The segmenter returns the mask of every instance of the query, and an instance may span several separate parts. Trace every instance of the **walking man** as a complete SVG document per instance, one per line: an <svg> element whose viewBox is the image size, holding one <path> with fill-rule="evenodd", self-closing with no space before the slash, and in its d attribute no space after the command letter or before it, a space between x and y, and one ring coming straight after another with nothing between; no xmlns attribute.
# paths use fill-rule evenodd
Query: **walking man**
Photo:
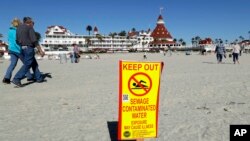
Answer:
<svg viewBox="0 0 250 141"><path fill-rule="evenodd" d="M216 46L216 47L215 51L218 63L222 63L222 58L223 60L224 55L226 55L226 51L222 41L220 41L220 44Z"/></svg>
<svg viewBox="0 0 250 141"><path fill-rule="evenodd" d="M12 83L19 87L22 87L21 80L26 77L25 76L25 75L31 67L33 69L35 81L39 83L46 81L38 68L38 64L35 58L35 53L34 48L39 45L35 32L33 28L33 23L32 18L28 17L24 17L23 20L23 24L19 25L16 32L17 45L18 43L21 47L21 51L24 58L24 64L16 74L13 80L12 79Z"/></svg>

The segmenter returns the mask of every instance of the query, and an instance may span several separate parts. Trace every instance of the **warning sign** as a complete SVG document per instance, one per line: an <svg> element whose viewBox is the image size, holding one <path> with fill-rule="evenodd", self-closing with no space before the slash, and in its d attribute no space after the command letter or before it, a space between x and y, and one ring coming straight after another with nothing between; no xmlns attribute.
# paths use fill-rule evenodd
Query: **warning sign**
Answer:
<svg viewBox="0 0 250 141"><path fill-rule="evenodd" d="M120 67L119 72L119 112L118 135L118 140L127 140L141 138L157 138L158 120L158 102L159 98L160 78L161 73L163 66L163 62L142 62L124 61L120 61L119 64Z"/></svg>
<svg viewBox="0 0 250 141"><path fill-rule="evenodd" d="M128 82L128 87L131 93L137 96L141 96L145 95L151 90L152 86L152 81L150 77L145 73L143 73L139 72L141 73L137 73L131 76Z"/></svg>

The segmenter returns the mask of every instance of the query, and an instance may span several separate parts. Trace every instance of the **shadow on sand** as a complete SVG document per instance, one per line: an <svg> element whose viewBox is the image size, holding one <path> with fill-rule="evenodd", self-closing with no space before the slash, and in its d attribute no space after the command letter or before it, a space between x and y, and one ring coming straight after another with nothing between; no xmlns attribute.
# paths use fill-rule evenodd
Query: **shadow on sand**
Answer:
<svg viewBox="0 0 250 141"><path fill-rule="evenodd" d="M116 121L108 121L107 124L109 131L111 141L121 141L117 139L118 137L118 122ZM121 140L124 141L137 141L135 140Z"/></svg>
<svg viewBox="0 0 250 141"><path fill-rule="evenodd" d="M52 78L51 73L45 73L41 75L45 76L44 77L44 79L48 78ZM30 82L25 83L21 84L23 85L23 87L37 82L33 81L32 81ZM46 82L48 81L43 81Z"/></svg>
<svg viewBox="0 0 250 141"><path fill-rule="evenodd" d="M217 62L203 62L201 63L210 64L218 64ZM230 63L222 62L222 63L218 63L220 64L232 64L234 63Z"/></svg>

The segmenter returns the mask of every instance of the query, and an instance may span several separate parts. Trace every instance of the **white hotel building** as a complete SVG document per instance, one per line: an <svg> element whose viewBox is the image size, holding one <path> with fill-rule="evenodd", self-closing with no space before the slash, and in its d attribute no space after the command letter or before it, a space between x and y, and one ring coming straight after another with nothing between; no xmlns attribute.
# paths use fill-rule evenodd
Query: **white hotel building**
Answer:
<svg viewBox="0 0 250 141"><path fill-rule="evenodd" d="M147 49L149 43L154 40L151 36L150 38L151 32L130 32L129 31L128 36L117 36L119 35L113 36L99 35L98 32L97 28L95 26L93 34L89 36L87 35L77 35L72 33L64 27L62 26L49 26L46 32L45 33L45 37L43 40L41 45L43 46L45 50L65 50L69 49L70 50L73 43L77 44L81 47L84 47L81 49L105 49L111 51L119 51L133 49L137 48L138 50ZM88 41L88 48L86 48L87 44Z"/></svg>
<svg viewBox="0 0 250 141"><path fill-rule="evenodd" d="M127 36L112 36L102 35L98 33L98 29L95 27L92 35L88 36L89 35L77 35L72 33L63 26L50 26L48 27L41 45L43 46L45 50L71 50L73 43L78 44L83 50L92 49L92 50L99 49L103 49L107 51L125 51L133 49L140 50L148 50L151 48L164 48L168 46L174 46L178 45L174 42L170 33L165 26L162 16L160 15L157 20L157 24L152 33L150 29L147 31L134 31L128 32Z"/></svg>

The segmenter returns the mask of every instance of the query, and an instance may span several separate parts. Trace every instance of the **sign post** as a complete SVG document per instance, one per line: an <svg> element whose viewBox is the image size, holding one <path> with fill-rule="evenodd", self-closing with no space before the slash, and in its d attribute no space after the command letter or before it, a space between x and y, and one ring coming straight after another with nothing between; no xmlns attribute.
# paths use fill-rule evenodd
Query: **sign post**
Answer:
<svg viewBox="0 0 250 141"><path fill-rule="evenodd" d="M159 95L160 81L160 77L163 66L163 62L144 62L124 61L120 61L119 64L119 105L118 140L127 140L149 138L157 138L158 123Z"/></svg>

